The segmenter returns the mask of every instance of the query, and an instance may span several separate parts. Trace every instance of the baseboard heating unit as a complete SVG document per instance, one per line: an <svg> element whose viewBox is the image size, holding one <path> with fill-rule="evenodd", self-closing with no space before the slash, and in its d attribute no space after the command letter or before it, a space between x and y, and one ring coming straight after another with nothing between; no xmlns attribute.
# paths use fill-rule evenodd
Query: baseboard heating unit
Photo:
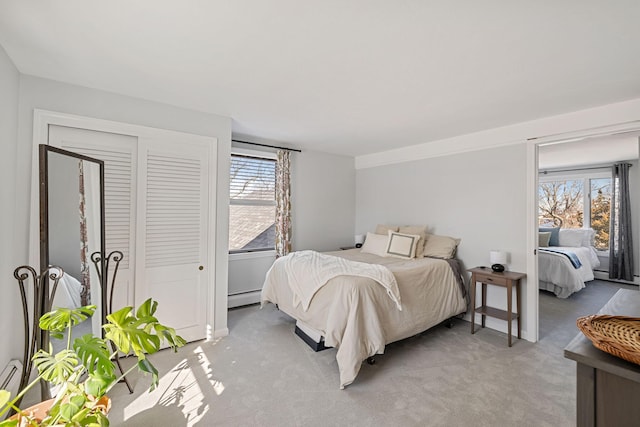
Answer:
<svg viewBox="0 0 640 427"><path fill-rule="evenodd" d="M11 397L15 397L18 393L18 389L19 389L22 371L22 363L17 360L11 360L4 369L0 375L0 389L9 391L11 393ZM1 416L0 420L2 420Z"/></svg>

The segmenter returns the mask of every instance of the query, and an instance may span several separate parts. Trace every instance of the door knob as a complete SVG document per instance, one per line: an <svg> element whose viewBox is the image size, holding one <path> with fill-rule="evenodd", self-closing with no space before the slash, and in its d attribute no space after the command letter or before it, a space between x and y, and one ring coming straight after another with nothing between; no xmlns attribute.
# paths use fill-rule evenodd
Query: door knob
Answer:
<svg viewBox="0 0 640 427"><path fill-rule="evenodd" d="M204 268L201 264L198 269L201 270L205 269Z"/></svg>

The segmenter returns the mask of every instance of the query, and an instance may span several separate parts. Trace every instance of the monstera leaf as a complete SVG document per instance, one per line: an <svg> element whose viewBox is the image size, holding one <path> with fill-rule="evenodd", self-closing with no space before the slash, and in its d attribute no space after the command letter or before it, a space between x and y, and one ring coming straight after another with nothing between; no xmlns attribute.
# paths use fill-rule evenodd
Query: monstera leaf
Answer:
<svg viewBox="0 0 640 427"><path fill-rule="evenodd" d="M187 343L182 337L177 334L174 328L168 327L164 325L158 323L154 325L154 329L157 334L162 339L166 340L170 347L172 347L176 353L178 348L183 346Z"/></svg>
<svg viewBox="0 0 640 427"><path fill-rule="evenodd" d="M74 340L73 347L83 365L84 365L88 372L94 372L103 375L112 376L114 372L114 365L110 358L110 354L105 341L90 334L87 334Z"/></svg>
<svg viewBox="0 0 640 427"><path fill-rule="evenodd" d="M159 383L159 378L157 370L147 358L138 361L138 369L143 372L151 374L152 377L151 384L149 391L153 391Z"/></svg>
<svg viewBox="0 0 640 427"><path fill-rule="evenodd" d="M119 350L125 353L133 351L138 358L144 358L144 353L154 353L158 351L162 340L156 335L152 334L149 328L152 324L157 323L157 319L151 315L147 307L143 310L137 310L143 316L136 316L133 312L132 307L125 307L107 316L109 323L103 326L105 330L105 337L113 342ZM149 299L142 306L151 304Z"/></svg>
<svg viewBox="0 0 640 427"><path fill-rule="evenodd" d="M82 322L93 315L96 309L96 305L91 305L73 309L65 308L57 308L43 315L40 319L39 324L41 329L48 330L54 332L61 332L65 330Z"/></svg>
<svg viewBox="0 0 640 427"><path fill-rule="evenodd" d="M32 360L39 373L38 377L25 387L17 396L13 397L6 391L0 389L0 418L20 400L27 391L41 380L60 386L57 397L46 418L40 425L52 425L106 427L110 424L106 415L110 404L98 403L105 398L104 394L117 383L118 378L111 357L109 344L113 344L114 348L125 353L134 352L138 359L137 367L139 371L151 375L151 390L155 389L159 381L158 372L145 355L159 351L163 341L176 350L187 342L172 328L161 324L155 316L158 303L150 299L142 304L135 313L132 307L126 307L107 316L108 323L104 325L105 339L88 334L78 338L71 343L70 329L94 315L96 307L92 305L73 309L57 308L41 317L39 322L41 329L50 331L51 336L60 336L67 331L67 348L54 354L51 345L49 352L41 350L36 353ZM13 427L18 425L16 420L0 421L0 427Z"/></svg>
<svg viewBox="0 0 640 427"><path fill-rule="evenodd" d="M84 384L86 393L93 396L100 397L104 395L115 382L117 379L116 375L113 373L109 375L105 374L99 374L89 373L88 377Z"/></svg>
<svg viewBox="0 0 640 427"><path fill-rule="evenodd" d="M177 335L175 330L159 323L154 315L158 303L148 298L138 309L134 315L132 307L126 307L107 316L108 324L104 325L106 338L113 342L122 353L133 351L140 360L144 359L144 354L151 354L157 352L160 348L161 343L165 340L173 349L183 346L186 342L183 338Z"/></svg>
<svg viewBox="0 0 640 427"><path fill-rule="evenodd" d="M68 380L74 372L79 363L79 359L74 351L65 349L53 355L40 349L33 357L33 361L40 375L45 380L57 384L61 384Z"/></svg>

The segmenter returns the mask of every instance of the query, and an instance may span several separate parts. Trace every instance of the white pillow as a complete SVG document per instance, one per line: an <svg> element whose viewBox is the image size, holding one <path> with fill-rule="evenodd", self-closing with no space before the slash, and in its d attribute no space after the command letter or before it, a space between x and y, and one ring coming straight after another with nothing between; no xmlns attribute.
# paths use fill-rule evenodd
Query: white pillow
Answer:
<svg viewBox="0 0 640 427"><path fill-rule="evenodd" d="M415 258L418 244L421 242L421 236L414 234L408 234L390 231L388 233L388 242L386 252L388 256L408 259Z"/></svg>
<svg viewBox="0 0 640 427"><path fill-rule="evenodd" d="M427 234L424 250L424 257L431 257L448 259L454 256L461 239L447 236L443 236Z"/></svg>
<svg viewBox="0 0 640 427"><path fill-rule="evenodd" d="M368 232L365 240L361 249L361 252L365 253L369 253L383 257L387 257L388 256L386 252L387 248L388 236L386 235L381 235Z"/></svg>
<svg viewBox="0 0 640 427"><path fill-rule="evenodd" d="M584 229L584 234L582 244L582 246L588 247L590 246L594 246L595 242L595 234L596 234L595 230L591 228L586 228L588 229Z"/></svg>
<svg viewBox="0 0 640 427"><path fill-rule="evenodd" d="M589 241L590 232L594 230L588 229L560 229L559 234L559 246L570 247L579 247L584 246L583 243L585 241Z"/></svg>
<svg viewBox="0 0 640 427"><path fill-rule="evenodd" d="M427 233L427 226L400 226L397 231L401 233L408 234L420 235L421 239L418 244L416 251L416 258L423 257L424 251L424 247L426 239Z"/></svg>
<svg viewBox="0 0 640 427"><path fill-rule="evenodd" d="M388 238L388 231L392 231L397 232L399 228L398 226L391 226L382 224L378 224L376 227L375 234L383 235Z"/></svg>

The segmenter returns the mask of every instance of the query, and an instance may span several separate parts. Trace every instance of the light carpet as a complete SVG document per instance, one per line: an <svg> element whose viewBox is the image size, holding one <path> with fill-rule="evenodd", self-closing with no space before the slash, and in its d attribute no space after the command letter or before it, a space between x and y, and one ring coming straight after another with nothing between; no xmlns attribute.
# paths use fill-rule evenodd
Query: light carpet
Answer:
<svg viewBox="0 0 640 427"><path fill-rule="evenodd" d="M563 358L563 349L576 334L575 320L577 316L595 313L621 287L608 282L594 281L584 290L563 301L543 291L540 296L540 341L535 344L517 339L511 349L506 346L506 335L486 328L471 336L469 323L458 320L451 330L440 325L420 335L388 346L384 355L377 356L375 365L364 364L355 382L341 391L334 349L315 353L293 333L294 322L270 304L261 310L256 305L229 311L230 336L210 342L191 343L177 353L165 350L152 358L161 375L160 387L151 393L147 393L148 378L130 375L136 390L131 396L122 384L111 391L113 405L110 415L111 425L150 426L458 426L574 426L576 421L575 394L575 362Z"/></svg>

